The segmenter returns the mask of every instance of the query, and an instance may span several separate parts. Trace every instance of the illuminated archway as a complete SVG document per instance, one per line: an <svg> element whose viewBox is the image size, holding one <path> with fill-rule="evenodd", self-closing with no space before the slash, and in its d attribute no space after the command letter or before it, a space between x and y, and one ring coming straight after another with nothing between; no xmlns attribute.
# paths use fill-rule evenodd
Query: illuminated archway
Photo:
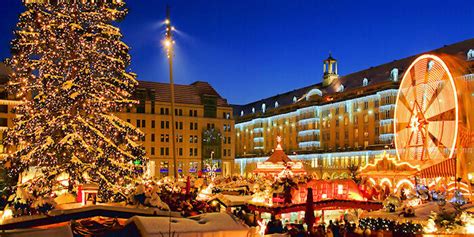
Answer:
<svg viewBox="0 0 474 237"><path fill-rule="evenodd" d="M332 178L331 177L327 172L324 172L322 176L322 178L323 180L328 179Z"/></svg>
<svg viewBox="0 0 474 237"><path fill-rule="evenodd" d="M414 189L415 187L413 183L411 181L407 179L401 179L403 180L399 180L395 187L394 191L395 193L399 191L401 187L407 187L407 185L410 189Z"/></svg>
<svg viewBox="0 0 474 237"><path fill-rule="evenodd" d="M387 178L382 178L382 180L381 178L379 182L380 186L382 186L386 185L390 188L394 187L393 186L391 180Z"/></svg>

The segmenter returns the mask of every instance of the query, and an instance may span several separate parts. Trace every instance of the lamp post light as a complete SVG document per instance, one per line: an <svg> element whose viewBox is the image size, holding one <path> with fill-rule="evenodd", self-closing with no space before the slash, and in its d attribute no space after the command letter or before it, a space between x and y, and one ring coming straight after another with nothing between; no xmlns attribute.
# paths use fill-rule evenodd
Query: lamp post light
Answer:
<svg viewBox="0 0 474 237"><path fill-rule="evenodd" d="M165 23L166 29L165 40L164 38L163 44L166 50L169 66L170 92L171 91L171 134L172 140L171 147L173 159L173 167L174 177L177 178L178 176L176 149L175 125L175 96L173 74L173 67L174 45L174 41L172 37L172 32L174 28L171 24L170 17L169 6L167 6Z"/></svg>

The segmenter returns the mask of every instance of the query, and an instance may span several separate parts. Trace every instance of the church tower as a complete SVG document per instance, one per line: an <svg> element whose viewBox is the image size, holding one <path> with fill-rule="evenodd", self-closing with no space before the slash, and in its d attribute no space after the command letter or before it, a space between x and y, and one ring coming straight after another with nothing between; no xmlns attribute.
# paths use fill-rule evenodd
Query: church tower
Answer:
<svg viewBox="0 0 474 237"><path fill-rule="evenodd" d="M332 57L330 53L327 59L323 61L324 65L323 66L323 86L327 86L331 84L334 80L338 79L338 75L337 60Z"/></svg>

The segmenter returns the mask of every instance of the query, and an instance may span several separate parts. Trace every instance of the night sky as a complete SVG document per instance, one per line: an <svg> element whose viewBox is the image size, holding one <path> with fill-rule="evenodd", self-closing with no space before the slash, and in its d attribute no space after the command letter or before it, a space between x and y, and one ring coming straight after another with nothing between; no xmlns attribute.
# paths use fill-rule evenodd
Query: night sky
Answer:
<svg viewBox="0 0 474 237"><path fill-rule="evenodd" d="M329 51L339 62L339 73L343 75L391 61L474 37L474 0L429 1L421 0L364 1L350 0L318 0L308 1L286 0L183 0L172 1L152 0L127 0L130 14L119 25L123 32L125 42L131 47L132 61L131 69L138 74L138 80L168 82L168 71L164 52L160 44L164 29L160 22L164 19L166 4L170 4L172 22L178 30L176 34L175 81L180 84L188 84L198 80L207 81L232 104L246 103L321 81L322 71L322 60L326 58ZM23 8L20 0L1 0L0 55L1 59L9 56L9 41L13 38L12 31Z"/></svg>

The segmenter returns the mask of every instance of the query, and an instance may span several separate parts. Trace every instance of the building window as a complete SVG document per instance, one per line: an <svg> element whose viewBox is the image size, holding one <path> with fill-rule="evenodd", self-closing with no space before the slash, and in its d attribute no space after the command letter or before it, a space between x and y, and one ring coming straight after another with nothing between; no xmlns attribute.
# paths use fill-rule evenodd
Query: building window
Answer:
<svg viewBox="0 0 474 237"><path fill-rule="evenodd" d="M8 126L8 122L7 118L0 118L0 126L3 127L7 127Z"/></svg>
<svg viewBox="0 0 474 237"><path fill-rule="evenodd" d="M374 106L375 108L379 107L379 100L378 99L374 101Z"/></svg>
<svg viewBox="0 0 474 237"><path fill-rule="evenodd" d="M160 164L160 173L168 173L169 169L169 165L168 161L161 161Z"/></svg>
<svg viewBox="0 0 474 237"><path fill-rule="evenodd" d="M339 87L338 93L339 92L343 92L345 88L344 89L344 85L341 84Z"/></svg>
<svg viewBox="0 0 474 237"><path fill-rule="evenodd" d="M153 132L151 135L151 141L154 142L155 140L155 135Z"/></svg>
<svg viewBox="0 0 474 237"><path fill-rule="evenodd" d="M369 118L368 114L365 114L364 117L364 123L368 123L369 119Z"/></svg>
<svg viewBox="0 0 474 237"><path fill-rule="evenodd" d="M178 154L179 156L183 156L183 148L179 148L178 150Z"/></svg>
<svg viewBox="0 0 474 237"><path fill-rule="evenodd" d="M152 120L151 123L151 128L155 128L155 120Z"/></svg>
<svg viewBox="0 0 474 237"><path fill-rule="evenodd" d="M390 73L390 77L391 77L390 79L394 81L398 81L398 76L399 72L398 68L393 68Z"/></svg>
<svg viewBox="0 0 474 237"><path fill-rule="evenodd" d="M0 105L0 113L8 113L8 105Z"/></svg>
<svg viewBox="0 0 474 237"><path fill-rule="evenodd" d="M469 51L467 53L467 61L469 61L474 60L474 49L469 49Z"/></svg>
<svg viewBox="0 0 474 237"><path fill-rule="evenodd" d="M367 86L368 84L368 80L369 79L365 78L363 80L363 86Z"/></svg>
<svg viewBox="0 0 474 237"><path fill-rule="evenodd" d="M189 172L193 173L197 172L198 168L198 162L190 162L189 165Z"/></svg>
<svg viewBox="0 0 474 237"><path fill-rule="evenodd" d="M136 127L140 128L140 123L141 121L140 120L136 120Z"/></svg>
<svg viewBox="0 0 474 237"><path fill-rule="evenodd" d="M146 121L144 120L142 120L142 124L141 124L144 129L146 126Z"/></svg>
<svg viewBox="0 0 474 237"><path fill-rule="evenodd" d="M364 110L367 110L369 106L367 105L369 104L368 101L365 101L364 104Z"/></svg>
<svg viewBox="0 0 474 237"><path fill-rule="evenodd" d="M151 155L155 155L155 148L153 147L151 147L151 152L150 150Z"/></svg>
<svg viewBox="0 0 474 237"><path fill-rule="evenodd" d="M335 123L336 121L336 127L339 127L339 119L336 119Z"/></svg>
<svg viewBox="0 0 474 237"><path fill-rule="evenodd" d="M189 148L189 156L193 156L193 148Z"/></svg>

